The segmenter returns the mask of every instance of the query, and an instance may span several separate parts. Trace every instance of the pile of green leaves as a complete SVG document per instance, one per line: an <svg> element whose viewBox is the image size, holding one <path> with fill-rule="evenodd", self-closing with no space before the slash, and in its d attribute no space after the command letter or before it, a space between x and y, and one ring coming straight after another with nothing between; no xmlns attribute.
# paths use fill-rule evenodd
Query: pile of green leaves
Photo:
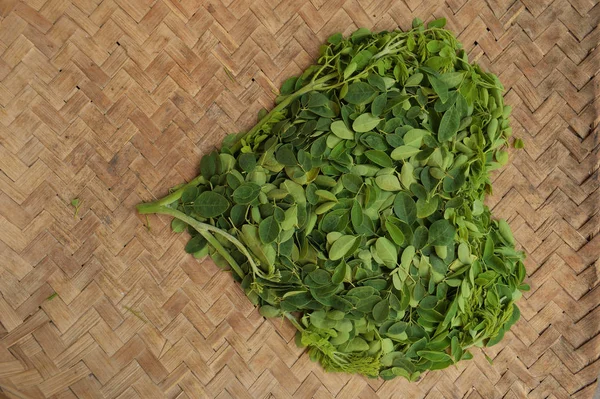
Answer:
<svg viewBox="0 0 600 399"><path fill-rule="evenodd" d="M173 215L172 229L177 232L189 231L191 238L184 249L198 258L209 254L216 263L229 271L265 317L287 317L298 329L297 342L327 369L389 379L399 375L414 381L424 371L444 368L470 356L469 348L496 344L521 314L514 303L526 287L522 252L517 251L507 222L493 220L483 196L491 190L489 172L506 163L510 107L503 104L502 87L496 76L470 64L455 37L443 28L445 20L435 20L426 26L416 19L412 30L374 33L361 28L346 39L334 34L322 48L318 63L283 84L275 109L261 113L259 123L247 133L228 136L221 149L202 157L199 176L189 183L176 188L165 198L138 206L139 212Z"/></svg>

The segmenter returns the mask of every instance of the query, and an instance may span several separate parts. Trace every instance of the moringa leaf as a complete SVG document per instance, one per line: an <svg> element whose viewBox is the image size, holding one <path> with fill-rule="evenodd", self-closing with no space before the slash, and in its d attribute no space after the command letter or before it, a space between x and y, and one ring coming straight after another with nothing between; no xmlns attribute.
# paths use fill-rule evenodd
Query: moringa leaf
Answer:
<svg viewBox="0 0 600 399"><path fill-rule="evenodd" d="M442 219L437 221L433 222L429 228L428 245L443 246L449 245L454 242L454 236L456 233L456 229L447 219Z"/></svg>
<svg viewBox="0 0 600 399"><path fill-rule="evenodd" d="M400 191L402 187L401 186L398 177L394 175L381 175L376 177L375 181L377 185L380 188L385 191Z"/></svg>
<svg viewBox="0 0 600 399"><path fill-rule="evenodd" d="M393 167L393 162L389 155L383 151L379 150L369 150L364 153L367 158L372 162L380 166L384 167L389 168Z"/></svg>
<svg viewBox="0 0 600 399"><path fill-rule="evenodd" d="M362 82L354 82L348 86L348 90L344 98L345 101L351 104L363 104L368 102L376 93L376 89L370 85L366 83Z"/></svg>
<svg viewBox="0 0 600 399"><path fill-rule="evenodd" d="M341 176L341 181L342 183L344 188L353 193L358 193L363 184L363 181L361 177L357 175L353 174L345 174Z"/></svg>
<svg viewBox="0 0 600 399"><path fill-rule="evenodd" d="M417 213L417 208L415 202L410 195L405 192L401 192L396 195L393 206L395 215L402 221L406 223L410 226L416 221Z"/></svg>
<svg viewBox="0 0 600 399"><path fill-rule="evenodd" d="M456 108L456 106L452 106L445 112L441 119L439 128L438 133L438 139L441 143L452 139L456 134L458 130L460 123L460 115Z"/></svg>
<svg viewBox="0 0 600 399"><path fill-rule="evenodd" d="M229 203L225 197L218 193L211 191L205 191L198 196L194 202L194 209L201 217L208 218L213 218L222 214L229 208Z"/></svg>
<svg viewBox="0 0 600 399"><path fill-rule="evenodd" d="M402 145L394 149L390 155L393 160L404 160L413 156L421 152L422 151L418 148L411 146L406 145Z"/></svg>
<svg viewBox="0 0 600 399"><path fill-rule="evenodd" d="M248 204L255 200L258 196L260 192L260 186L254 183L244 183L233 191L233 199L236 204ZM226 201L224 197L221 196L223 200ZM200 200L201 194L197 201ZM203 200L199 202L204 202ZM211 192L215 194L217 193Z"/></svg>
<svg viewBox="0 0 600 399"><path fill-rule="evenodd" d="M261 221L259 225L259 235L261 240L263 244L268 244L276 240L279 234L281 229L279 223L273 216L269 216Z"/></svg>
<svg viewBox="0 0 600 399"><path fill-rule="evenodd" d="M333 134L342 139L351 140L355 139L354 138L354 133L353 131L349 129L343 121L334 121L330 126L330 128L333 133Z"/></svg>
<svg viewBox="0 0 600 399"><path fill-rule="evenodd" d="M337 241L334 242L329 251L329 259L333 260L337 260L342 258L348 254L348 253L353 247L355 243L358 238L354 236L350 235L345 235L340 237Z"/></svg>
<svg viewBox="0 0 600 399"><path fill-rule="evenodd" d="M384 237L379 237L376 242L376 251L378 256L381 260L388 268L392 268L396 267L397 259L398 255L398 251L395 245L388 239Z"/></svg>
<svg viewBox="0 0 600 399"><path fill-rule="evenodd" d="M355 132L365 132L370 131L376 127L380 122L382 120L370 113L365 113L358 116L354 122L353 121L352 127Z"/></svg>

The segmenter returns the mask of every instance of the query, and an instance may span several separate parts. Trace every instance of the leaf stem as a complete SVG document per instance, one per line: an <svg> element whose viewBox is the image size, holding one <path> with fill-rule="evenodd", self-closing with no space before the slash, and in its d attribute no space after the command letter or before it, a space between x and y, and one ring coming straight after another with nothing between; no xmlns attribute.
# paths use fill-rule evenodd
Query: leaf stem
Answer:
<svg viewBox="0 0 600 399"><path fill-rule="evenodd" d="M283 314L291 323L297 330L301 332L304 331L304 328L300 325L296 319L291 313L287 312L283 312Z"/></svg>
<svg viewBox="0 0 600 399"><path fill-rule="evenodd" d="M172 216L188 224L202 235L217 251L230 264L232 268L241 279L245 278L245 274L233 257L211 233L219 234L236 246L247 258L254 272L258 272L264 274L258 268L253 259L243 244L233 236L220 229L209 224L203 223L196 220L175 209L166 206L158 205L154 205L151 203L139 204L137 208L140 214L147 214L151 213L158 214L162 214Z"/></svg>

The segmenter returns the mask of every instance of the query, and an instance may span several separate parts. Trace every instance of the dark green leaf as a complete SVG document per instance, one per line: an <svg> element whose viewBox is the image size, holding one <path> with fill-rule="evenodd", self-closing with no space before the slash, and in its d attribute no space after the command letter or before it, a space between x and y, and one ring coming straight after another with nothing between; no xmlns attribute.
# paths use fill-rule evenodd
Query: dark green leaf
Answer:
<svg viewBox="0 0 600 399"><path fill-rule="evenodd" d="M369 150L365 152L365 156L374 163L380 166L385 167L393 167L393 162L391 158L383 151L377 150Z"/></svg>
<svg viewBox="0 0 600 399"><path fill-rule="evenodd" d="M204 155L200 162L200 166L201 174L204 178L209 179L217 173L218 163L219 162L218 157L218 153L215 151L211 152L211 153Z"/></svg>
<svg viewBox="0 0 600 399"><path fill-rule="evenodd" d="M443 188L445 192L453 192L458 190L464 185L465 181L466 166L463 165L452 169L448 172L446 177L443 180Z"/></svg>
<svg viewBox="0 0 600 399"><path fill-rule="evenodd" d="M402 221L406 223L410 226L416 221L417 210L415 202L410 195L404 192L401 192L396 195L393 206L394 212L398 218Z"/></svg>
<svg viewBox="0 0 600 399"><path fill-rule="evenodd" d="M192 254L200 251L207 245L207 241L204 237L200 235L196 235L189 240L185 247L185 251L188 253Z"/></svg>
<svg viewBox="0 0 600 399"><path fill-rule="evenodd" d="M384 299L380 301L374 306L372 311L375 322L380 323L387 319L389 314L390 308L388 301Z"/></svg>
<svg viewBox="0 0 600 399"><path fill-rule="evenodd" d="M233 200L238 204L248 204L255 200L258 196L260 192L260 186L254 183L244 183L237 188L233 193Z"/></svg>
<svg viewBox="0 0 600 399"><path fill-rule="evenodd" d="M222 214L229 208L229 203L225 197L215 192L211 191L205 191L198 196L194 203L194 209L201 217L208 218L213 218Z"/></svg>
<svg viewBox="0 0 600 399"><path fill-rule="evenodd" d="M298 164L293 146L290 144L285 144L278 149L276 153L276 157L277 161L284 165L289 166L294 166Z"/></svg>
<svg viewBox="0 0 600 399"><path fill-rule="evenodd" d="M372 86L366 83L362 82L355 82L349 85L348 90L344 98L345 101L351 104L363 104L368 102L375 95L376 91Z"/></svg>
<svg viewBox="0 0 600 399"><path fill-rule="evenodd" d="M440 122L440 125L438 133L438 141L443 142L448 141L454 137L458 131L459 123L460 125L460 116L455 106L452 106L445 112Z"/></svg>
<svg viewBox="0 0 600 399"><path fill-rule="evenodd" d="M239 164L241 169L247 172L252 172L256 166L256 159L254 154L252 153L245 153L240 155L238 159Z"/></svg>
<svg viewBox="0 0 600 399"><path fill-rule="evenodd" d="M279 223L273 216L269 216L261 221L259 225L259 234L261 241L265 244L271 243L276 240L280 232L280 227Z"/></svg>
<svg viewBox="0 0 600 399"><path fill-rule="evenodd" d="M353 193L358 193L363 183L363 181L361 177L354 174L344 174L341 178L342 183L344 187L344 188Z"/></svg>
<svg viewBox="0 0 600 399"><path fill-rule="evenodd" d="M433 222L429 229L429 236L428 241L429 245L436 245L440 246L449 245L454 242L454 236L456 232L455 228L449 221L444 219Z"/></svg>

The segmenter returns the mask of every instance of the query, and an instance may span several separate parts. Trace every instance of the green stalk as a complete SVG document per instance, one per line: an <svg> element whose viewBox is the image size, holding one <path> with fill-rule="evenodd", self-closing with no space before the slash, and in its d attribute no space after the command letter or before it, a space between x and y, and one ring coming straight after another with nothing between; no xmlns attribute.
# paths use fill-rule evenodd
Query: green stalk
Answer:
<svg viewBox="0 0 600 399"><path fill-rule="evenodd" d="M215 233L221 235L231 242L248 258L250 265L255 273L262 273L258 268L253 259L243 244L233 236L220 229L209 224L203 223L196 220L175 209L165 206L157 205L150 203L137 205L139 214L162 214L174 217L188 224L202 235L229 264L242 280L246 276L241 268L231 255L211 233Z"/></svg>
<svg viewBox="0 0 600 399"><path fill-rule="evenodd" d="M283 314L291 323L298 331L304 331L304 329L299 323L297 320L291 313L287 312L283 312Z"/></svg>

